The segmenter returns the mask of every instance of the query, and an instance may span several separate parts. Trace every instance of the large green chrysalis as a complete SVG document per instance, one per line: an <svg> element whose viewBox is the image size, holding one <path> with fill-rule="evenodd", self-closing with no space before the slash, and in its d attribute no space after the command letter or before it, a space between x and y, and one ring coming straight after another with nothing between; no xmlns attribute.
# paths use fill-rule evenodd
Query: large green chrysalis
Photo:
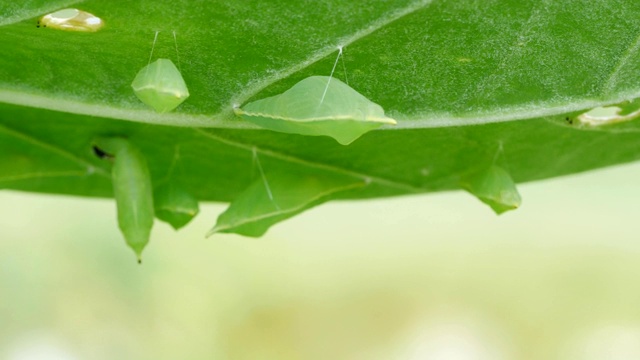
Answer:
<svg viewBox="0 0 640 360"><path fill-rule="evenodd" d="M288 90L281 94L249 103L236 111L242 118L268 129L281 132L317 136L323 135L332 137L341 144L348 145L365 133L387 124L396 124L396 121L385 116L383 108L379 105L374 103L343 82L335 78L324 76L313 76L302 80Z"/></svg>
<svg viewBox="0 0 640 360"><path fill-rule="evenodd" d="M175 181L169 181L155 189L154 193L155 215L159 219L170 224L173 228L177 230L181 228L191 221L199 212L198 200L190 194L185 188Z"/></svg>
<svg viewBox="0 0 640 360"><path fill-rule="evenodd" d="M69 8L67 9L63 9L43 16L38 22L38 26L70 31L93 32L97 31L104 26L104 22L100 18L90 13L76 9Z"/></svg>
<svg viewBox="0 0 640 360"><path fill-rule="evenodd" d="M135 94L142 102L151 107L160 113L171 111L177 107L189 97L189 92L185 82L180 72L170 59L159 59L140 70L131 85Z"/></svg>
<svg viewBox="0 0 640 360"><path fill-rule="evenodd" d="M127 243L134 251L140 261L142 252L149 241L150 234L154 219L154 210L151 179L144 156L127 140L119 137L97 138L94 143L97 149L113 160L112 177L114 196L116 200L118 223Z"/></svg>
<svg viewBox="0 0 640 360"><path fill-rule="evenodd" d="M464 188L483 202L491 207L497 214L501 214L509 210L517 209L521 203L521 197L517 190L515 183L508 172L502 168L496 165L492 165L483 171L477 173L470 177L462 184Z"/></svg>

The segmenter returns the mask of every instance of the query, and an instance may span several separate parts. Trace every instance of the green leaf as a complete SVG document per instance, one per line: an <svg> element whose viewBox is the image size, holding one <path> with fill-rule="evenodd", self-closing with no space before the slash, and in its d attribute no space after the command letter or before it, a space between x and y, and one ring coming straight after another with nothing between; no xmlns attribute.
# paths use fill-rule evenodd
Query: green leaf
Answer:
<svg viewBox="0 0 640 360"><path fill-rule="evenodd" d="M199 201L233 202L252 185L253 152L256 148L267 174L312 174L318 171L372 181L358 190L332 193L326 200L372 198L460 189L460 180L482 171L501 143L512 180L519 183L566 175L640 159L639 124L634 115L604 126L582 126L578 117L597 107L619 106L627 116L637 109L628 111L621 104L634 104L640 93L640 2L611 0L594 1L528 2L509 0L477 1L377 0L362 2L327 0L310 7L308 2L290 1L253 2L140 0L131 2L32 1L0 3L0 48L0 187L25 191L113 198L109 164L92 154L92 140L101 135L124 137L145 155L152 181L160 183L173 163L175 148L181 148L181 171L174 178ZM333 75L383 108L398 124L368 132L347 147L324 136L307 136L267 131L234 114L234 109L285 92L305 78L331 75L339 45L344 51ZM172 112L159 113L140 102L129 84L148 62L153 47L153 58L170 59L178 68L192 96ZM36 28L37 22L44 14L72 6L100 17L106 25L98 32L73 32ZM275 108L283 113L286 104Z"/></svg>
<svg viewBox="0 0 640 360"><path fill-rule="evenodd" d="M348 145L365 133L378 128L386 124L396 125L395 120L386 117L382 108L339 80L324 76L313 76L302 80L282 94L249 103L235 112L245 119L267 129L288 133L317 136L326 135L336 139L341 145Z"/></svg>
<svg viewBox="0 0 640 360"><path fill-rule="evenodd" d="M235 233L247 236L257 237L261 236L273 225L321 203L330 196L336 193L361 187L366 184L365 180L352 177L338 176L328 172L316 172L312 174L270 173L262 179L258 179L243 192L232 202L227 210L219 216L215 227L209 232L208 236L218 232L227 233Z"/></svg>
<svg viewBox="0 0 640 360"><path fill-rule="evenodd" d="M172 181L168 181L155 189L154 194L155 215L159 219L170 224L173 228L177 230L183 227L191 221L199 213L199 207L197 199L192 195L179 183Z"/></svg>

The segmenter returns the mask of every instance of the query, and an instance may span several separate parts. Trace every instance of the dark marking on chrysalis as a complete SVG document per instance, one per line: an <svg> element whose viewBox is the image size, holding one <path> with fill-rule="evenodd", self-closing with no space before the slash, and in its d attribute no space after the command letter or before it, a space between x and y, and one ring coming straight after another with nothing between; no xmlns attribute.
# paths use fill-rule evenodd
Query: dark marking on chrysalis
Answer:
<svg viewBox="0 0 640 360"><path fill-rule="evenodd" d="M92 148L94 153L98 158L103 159L113 159L113 155L109 154L103 150L98 147L99 146L94 145Z"/></svg>

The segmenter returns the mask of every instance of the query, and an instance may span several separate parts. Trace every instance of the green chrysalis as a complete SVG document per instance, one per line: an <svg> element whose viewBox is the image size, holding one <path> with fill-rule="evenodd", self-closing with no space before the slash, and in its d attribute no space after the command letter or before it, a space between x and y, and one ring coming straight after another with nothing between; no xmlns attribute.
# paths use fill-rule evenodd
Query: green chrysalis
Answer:
<svg viewBox="0 0 640 360"><path fill-rule="evenodd" d="M158 187L154 192L155 213L157 218L170 224L173 228L177 230L189 223L199 212L198 200L190 194L187 190L178 183L174 181L170 181Z"/></svg>
<svg viewBox="0 0 640 360"><path fill-rule="evenodd" d="M358 188L367 184L363 179L319 171L305 174L295 173L270 173L268 177L268 187L265 183L264 178L255 180L244 192L240 194L218 218L215 227L206 235L209 236L215 233L233 233L255 237L261 236L273 225L327 200L334 194L339 192Z"/></svg>
<svg viewBox="0 0 640 360"><path fill-rule="evenodd" d="M104 22L100 18L90 13L76 9L70 8L64 9L43 16L38 22L38 26L70 31L95 32L104 26Z"/></svg>
<svg viewBox="0 0 640 360"><path fill-rule="evenodd" d="M131 85L136 96L144 103L160 113L171 111L177 107L189 97L189 92L185 82L180 72L170 59L159 59L140 70Z"/></svg>
<svg viewBox="0 0 640 360"><path fill-rule="evenodd" d="M469 178L462 184L464 188L483 202L491 207L497 214L501 214L507 211L515 209L519 207L521 203L521 197L517 190L515 183L508 172L497 165L493 165L483 171L475 174Z"/></svg>
<svg viewBox="0 0 640 360"><path fill-rule="evenodd" d="M349 144L367 132L388 124L396 124L396 121L385 116L383 108L379 105L374 103L343 82L335 78L324 76L313 76L302 80L288 90L281 94L249 103L236 111L242 118L268 129L281 132L305 135L318 136L325 135L333 138L343 145Z"/></svg>
<svg viewBox="0 0 640 360"><path fill-rule="evenodd" d="M154 210L151 179L144 156L127 140L119 137L95 139L96 153L99 154L98 150L113 160L112 177L114 195L117 207L118 223L127 243L134 250L140 262L142 252L149 241L150 234L154 219Z"/></svg>

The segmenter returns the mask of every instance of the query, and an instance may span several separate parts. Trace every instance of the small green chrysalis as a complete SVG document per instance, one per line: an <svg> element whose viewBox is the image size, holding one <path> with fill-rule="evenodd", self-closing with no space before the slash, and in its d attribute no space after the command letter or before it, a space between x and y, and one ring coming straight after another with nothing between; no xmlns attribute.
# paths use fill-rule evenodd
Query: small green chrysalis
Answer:
<svg viewBox="0 0 640 360"><path fill-rule="evenodd" d="M70 8L64 9L43 16L38 22L38 28L39 26L62 30L86 32L95 32L104 26L104 22L100 18L90 13L76 9Z"/></svg>
<svg viewBox="0 0 640 360"><path fill-rule="evenodd" d="M324 76L313 76L302 80L288 90L281 94L249 103L236 111L242 118L268 129L281 132L305 135L318 136L323 135L332 137L342 145L348 145L365 133L387 124L395 125L397 121L385 116L383 107L374 103L343 82L335 78Z"/></svg>
<svg viewBox="0 0 640 360"><path fill-rule="evenodd" d="M521 197L517 190L515 183L508 172L495 164L485 170L475 174L463 182L463 187L473 195L483 202L491 207L497 214L501 214L507 211L515 209L519 207L521 203Z"/></svg>
<svg viewBox="0 0 640 360"><path fill-rule="evenodd" d="M190 194L187 190L178 183L174 181L170 181L158 187L154 192L155 213L157 218L168 223L176 230L180 229L192 220L199 212L198 200Z"/></svg>
<svg viewBox="0 0 640 360"><path fill-rule="evenodd" d="M141 253L149 241L154 219L154 210L151 179L144 156L127 140L119 137L107 137L95 139L96 152L100 151L113 159L112 178L114 195L117 207L118 223L127 243L135 252L139 262L141 261Z"/></svg>
<svg viewBox="0 0 640 360"><path fill-rule="evenodd" d="M170 59L159 59L140 70L131 85L135 94L142 102L151 107L157 112L162 113L173 110L189 97L189 92L185 82L180 72Z"/></svg>

